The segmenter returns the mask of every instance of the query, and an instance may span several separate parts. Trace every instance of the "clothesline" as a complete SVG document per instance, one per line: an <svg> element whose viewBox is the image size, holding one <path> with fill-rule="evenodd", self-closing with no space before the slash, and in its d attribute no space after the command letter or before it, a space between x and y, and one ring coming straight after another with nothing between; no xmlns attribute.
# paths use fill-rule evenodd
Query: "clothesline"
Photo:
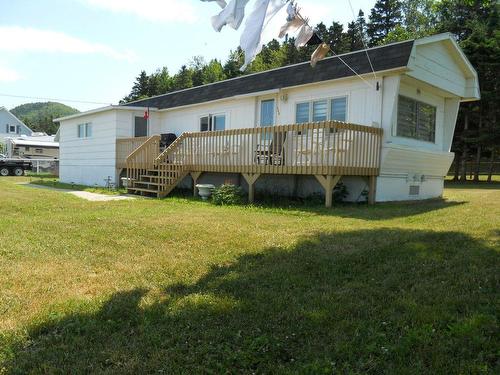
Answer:
<svg viewBox="0 0 500 375"><path fill-rule="evenodd" d="M288 4L287 13L288 13L287 22L281 28L279 37L281 38L291 33L297 33L295 45L298 49L309 44L315 36L318 46L311 56L311 66L315 67L317 62L325 58L329 52L338 59L360 79L371 88L374 87L355 70L340 56L335 53L329 44L325 42L309 24L309 19L302 16L295 0L256 0L254 8L250 15L246 18L245 27L240 38L240 46L245 54L245 61L240 70L244 70L262 50L263 46L262 38L270 22L283 7ZM212 18L212 27L219 32L224 26L228 25L237 31L245 16L245 8L249 0L232 0L228 3L224 0L200 0L207 2L217 2L223 10ZM377 78L369 55L366 46L363 35L360 35L364 46L366 55L375 78ZM354 16L352 5L349 0L351 10Z"/></svg>

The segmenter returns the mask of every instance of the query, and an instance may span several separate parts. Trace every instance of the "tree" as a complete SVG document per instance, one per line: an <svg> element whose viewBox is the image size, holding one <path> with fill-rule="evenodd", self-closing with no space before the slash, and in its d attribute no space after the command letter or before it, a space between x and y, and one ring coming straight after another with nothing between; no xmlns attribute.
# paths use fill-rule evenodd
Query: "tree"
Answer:
<svg viewBox="0 0 500 375"><path fill-rule="evenodd" d="M149 93L149 78L146 72L143 70L136 79L134 83L130 94L124 98L123 98L122 102L128 102L137 100L143 98L148 97Z"/></svg>
<svg viewBox="0 0 500 375"><path fill-rule="evenodd" d="M217 59L213 59L203 68L202 75L202 84L207 84L220 81L226 79L223 66Z"/></svg>
<svg viewBox="0 0 500 375"><path fill-rule="evenodd" d="M174 76L173 81L172 90L180 90L190 88L194 86L193 81L193 73L192 69L190 69L185 65L183 65L178 73Z"/></svg>
<svg viewBox="0 0 500 375"><path fill-rule="evenodd" d="M370 46L374 46L380 44L391 31L395 30L397 26L401 24L403 20L402 11L402 5L400 1L396 0L377 0L373 9L372 7L367 30L367 32L370 38Z"/></svg>
<svg viewBox="0 0 500 375"><path fill-rule="evenodd" d="M354 51L358 50L363 49L367 42L366 33L366 23L363 11L359 10L358 16L356 20L349 23L346 33L344 35L345 45L348 51Z"/></svg>

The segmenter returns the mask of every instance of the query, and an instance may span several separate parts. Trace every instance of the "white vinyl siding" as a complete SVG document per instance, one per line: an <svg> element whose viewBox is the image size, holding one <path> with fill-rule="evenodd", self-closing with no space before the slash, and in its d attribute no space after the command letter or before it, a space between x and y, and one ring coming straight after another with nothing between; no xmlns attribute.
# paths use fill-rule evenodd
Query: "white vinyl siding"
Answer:
<svg viewBox="0 0 500 375"><path fill-rule="evenodd" d="M435 143L436 119L436 107L407 97L400 95L398 102L397 135L403 137L412 138Z"/></svg>

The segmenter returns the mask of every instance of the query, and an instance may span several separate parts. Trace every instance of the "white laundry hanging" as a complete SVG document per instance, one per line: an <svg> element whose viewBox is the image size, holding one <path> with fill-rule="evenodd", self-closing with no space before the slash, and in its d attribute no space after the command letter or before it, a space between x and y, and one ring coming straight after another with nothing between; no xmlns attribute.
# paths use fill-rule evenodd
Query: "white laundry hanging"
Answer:
<svg viewBox="0 0 500 375"><path fill-rule="evenodd" d="M240 70L244 71L249 64L254 60L256 55L262 50L262 35L269 22L278 12L286 4L286 0L257 0L253 12L248 17L246 21L245 28L240 39L240 46L245 53L245 62Z"/></svg>
<svg viewBox="0 0 500 375"><path fill-rule="evenodd" d="M311 39L314 34L314 30L308 25L304 24L301 28L295 42L295 46L298 48L305 46L310 39Z"/></svg>
<svg viewBox="0 0 500 375"><path fill-rule="evenodd" d="M224 0L202 0L200 1L207 2L213 2L215 1L220 7L224 9L227 5L226 1Z"/></svg>
<svg viewBox="0 0 500 375"><path fill-rule="evenodd" d="M212 18L212 25L214 29L219 33L225 25L230 25L233 29L237 30L241 24L245 15L245 8L249 0L231 0L229 4L217 15Z"/></svg>
<svg viewBox="0 0 500 375"><path fill-rule="evenodd" d="M330 46L325 43L321 43L311 56L311 66L314 68L318 62L325 58L328 53L330 50Z"/></svg>

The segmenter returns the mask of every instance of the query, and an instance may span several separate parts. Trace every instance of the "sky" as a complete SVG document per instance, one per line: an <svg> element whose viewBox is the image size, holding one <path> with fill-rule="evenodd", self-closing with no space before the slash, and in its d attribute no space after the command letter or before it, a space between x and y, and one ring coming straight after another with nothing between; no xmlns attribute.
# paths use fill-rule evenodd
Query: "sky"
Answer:
<svg viewBox="0 0 500 375"><path fill-rule="evenodd" d="M243 25L238 31L227 27L219 33L213 30L209 19L221 10L216 3L195 0L0 0L0 105L10 109L20 104L48 100L39 98L51 98L81 110L87 110L109 104L117 104L119 100L129 93L135 79L142 69L150 73L164 66L173 74L194 56L203 56L207 61L214 58L224 61L231 50L237 48ZM346 24L354 19L348 0L298 0L302 15L310 18L312 25L322 21L328 25L334 20ZM350 0L356 15L360 8L368 15L376 0ZM284 11L275 18L275 27L285 22ZM252 10L255 0L251 0L247 6L247 14ZM9 97L4 95L30 97L34 99ZM93 103L76 103L69 100L87 101Z"/></svg>

